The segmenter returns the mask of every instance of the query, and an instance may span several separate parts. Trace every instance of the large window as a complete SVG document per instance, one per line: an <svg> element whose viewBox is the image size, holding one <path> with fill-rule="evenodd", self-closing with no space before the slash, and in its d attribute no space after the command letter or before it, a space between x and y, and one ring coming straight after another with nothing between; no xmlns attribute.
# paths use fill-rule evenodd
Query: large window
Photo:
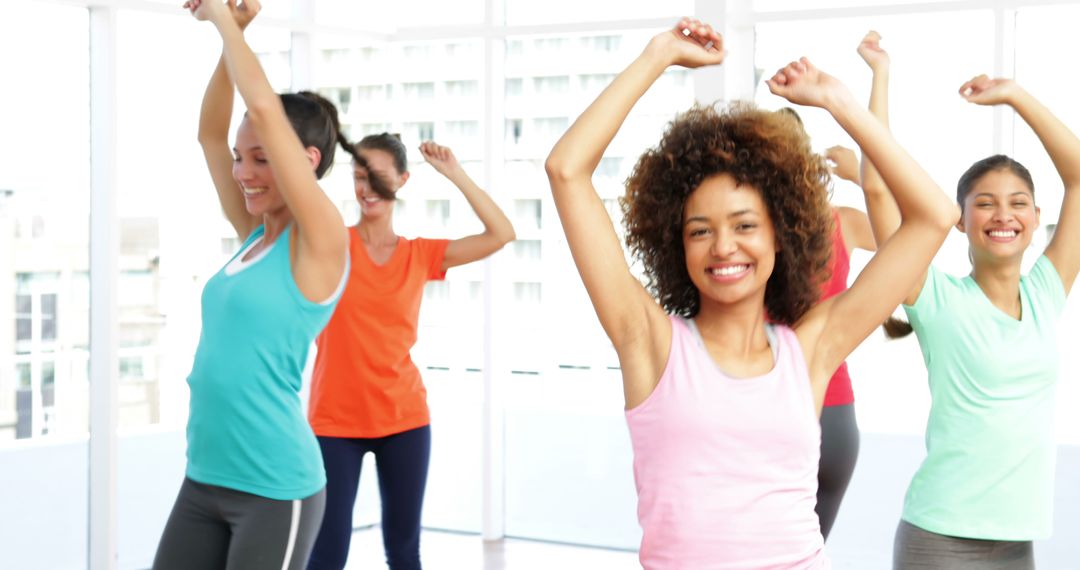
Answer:
<svg viewBox="0 0 1080 570"><path fill-rule="evenodd" d="M89 289L85 285L88 257L90 173L88 10L61 4L13 0L5 3L0 31L0 74L6 87L0 90L0 235L0 387L0 504L8 522L0 522L0 565L13 568L77 568L86 566L87 538L88 330Z"/></svg>

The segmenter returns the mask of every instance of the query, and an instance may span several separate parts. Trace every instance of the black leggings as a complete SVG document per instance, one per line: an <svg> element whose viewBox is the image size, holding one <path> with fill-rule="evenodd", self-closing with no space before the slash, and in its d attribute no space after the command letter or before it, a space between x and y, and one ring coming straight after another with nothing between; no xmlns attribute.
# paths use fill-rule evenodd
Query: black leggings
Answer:
<svg viewBox="0 0 1080 570"><path fill-rule="evenodd" d="M185 478L159 543L152 570L188 570L247 569L300 570L304 568L323 515L325 494L323 490L303 500L275 500L227 488L199 483Z"/></svg>
<svg viewBox="0 0 1080 570"><path fill-rule="evenodd" d="M894 541L893 570L1035 570L1032 541L1006 541L971 539L948 536L930 532L901 520L898 526Z"/></svg>
<svg viewBox="0 0 1080 570"><path fill-rule="evenodd" d="M815 509L819 517L822 535L827 539L835 521L856 464L859 448L859 433L855 415L854 404L824 407L820 418L822 443L819 466L817 504Z"/></svg>
<svg viewBox="0 0 1080 570"><path fill-rule="evenodd" d="M325 516L308 565L308 570L342 570L347 560L353 528L352 520L363 457L368 452L374 453L381 497L383 542L389 570L417 570L421 568L419 551L420 521L430 455L431 434L429 425L382 438L352 438L318 437L327 474L327 506Z"/></svg>

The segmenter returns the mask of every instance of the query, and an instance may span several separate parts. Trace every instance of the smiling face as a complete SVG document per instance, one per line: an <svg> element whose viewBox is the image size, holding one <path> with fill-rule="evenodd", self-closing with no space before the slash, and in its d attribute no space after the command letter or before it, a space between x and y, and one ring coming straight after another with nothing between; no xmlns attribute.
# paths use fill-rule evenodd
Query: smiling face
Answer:
<svg viewBox="0 0 1080 570"><path fill-rule="evenodd" d="M701 294L702 304L713 302L728 305L756 298L763 305L766 285L773 272L778 249L773 225L759 191L750 186L738 185L730 174L718 174L706 178L688 198L684 209L683 238L687 270L692 281Z"/></svg>
<svg viewBox="0 0 1080 570"><path fill-rule="evenodd" d="M361 208L361 216L370 218L385 216L392 213L393 202L382 198L371 189L369 169L390 185L390 189L396 193L398 189L408 181L409 172L402 173L398 171L395 165L393 156L389 153L379 149L361 148L357 151L368 162L368 168L363 167L353 164L354 183L354 191Z"/></svg>
<svg viewBox="0 0 1080 570"><path fill-rule="evenodd" d="M254 129L245 117L238 128L235 147L233 148L234 160L232 172L234 178L243 192L246 209L250 214L259 216L276 211L285 207L285 203L276 186L272 171L265 152L255 133Z"/></svg>
<svg viewBox="0 0 1080 570"><path fill-rule="evenodd" d="M1012 260L1019 262L1039 225L1040 210L1035 206L1033 192L1025 181L1007 169L998 169L987 172L974 182L963 203L963 216L956 227L967 235L971 248L973 259L976 263L989 261Z"/></svg>

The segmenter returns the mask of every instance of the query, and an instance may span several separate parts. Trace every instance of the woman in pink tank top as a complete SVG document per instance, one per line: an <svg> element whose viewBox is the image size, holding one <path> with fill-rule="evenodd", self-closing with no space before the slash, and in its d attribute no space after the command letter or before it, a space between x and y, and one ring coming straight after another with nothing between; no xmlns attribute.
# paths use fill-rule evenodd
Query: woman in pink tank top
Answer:
<svg viewBox="0 0 1080 570"><path fill-rule="evenodd" d="M958 216L958 209L842 84L803 59L781 69L768 82L770 90L794 103L820 107L831 113L881 170L903 214L901 229L879 251L850 289L821 303L818 299L831 254L833 225L825 185L828 173L823 159L813 154L789 117L738 103L722 111L698 106L675 118L657 147L643 154L629 180L623 201L628 245L644 266L648 289L631 273L607 213L592 184L592 174L634 104L669 66L697 67L720 64L725 56L721 37L708 25L686 18L651 40L643 52L585 111L552 150L546 164L554 198L574 259L596 312L620 359L643 533L640 560L647 569L797 569L829 567L814 507L820 436L817 420L830 376L848 354L888 316L913 285L919 267L927 267ZM766 325L766 310L776 324Z"/></svg>

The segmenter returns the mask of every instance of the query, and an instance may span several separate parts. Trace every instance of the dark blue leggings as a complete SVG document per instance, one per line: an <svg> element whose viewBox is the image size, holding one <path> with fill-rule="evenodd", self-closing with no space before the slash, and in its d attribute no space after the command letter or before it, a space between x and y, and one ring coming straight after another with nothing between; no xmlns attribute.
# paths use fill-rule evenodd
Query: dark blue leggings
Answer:
<svg viewBox="0 0 1080 570"><path fill-rule="evenodd" d="M382 530L385 553L390 570L421 570L419 548L421 512L430 456L431 434L429 425L418 428L380 438L354 438L318 437L327 475L325 515L308 564L308 570L340 570L344 568L348 555L353 527L352 520L363 457L368 452L374 453L382 506Z"/></svg>

